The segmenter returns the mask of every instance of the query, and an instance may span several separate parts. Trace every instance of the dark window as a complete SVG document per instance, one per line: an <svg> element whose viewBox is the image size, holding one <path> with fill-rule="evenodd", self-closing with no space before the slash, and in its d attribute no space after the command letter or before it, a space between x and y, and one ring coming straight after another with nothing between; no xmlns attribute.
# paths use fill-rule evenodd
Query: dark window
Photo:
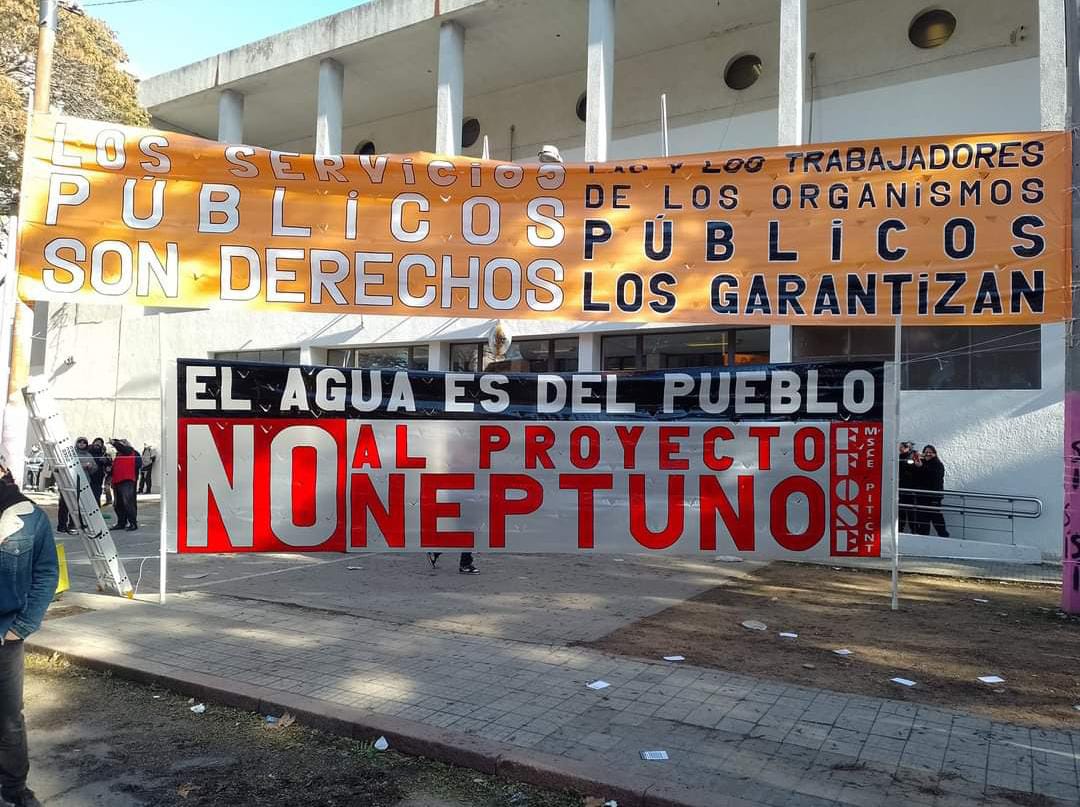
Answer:
<svg viewBox="0 0 1080 807"><path fill-rule="evenodd" d="M522 339L512 341L506 355L499 359L489 358L484 370L494 372L526 372L533 373L556 372L572 372L578 370L578 339L574 337L547 339Z"/></svg>
<svg viewBox="0 0 1080 807"><path fill-rule="evenodd" d="M767 363L769 359L769 328L764 328L733 329L609 335L602 337L602 364L604 370L650 370L676 368L722 366Z"/></svg>
<svg viewBox="0 0 1080 807"><path fill-rule="evenodd" d="M482 372L494 355L484 342L475 343L459 343L450 345L450 372L468 372L477 373Z"/></svg>
<svg viewBox="0 0 1080 807"><path fill-rule="evenodd" d="M729 64L724 73L724 80L728 87L734 90L745 90L754 84L760 76L762 71L762 60L754 54L746 54L733 59Z"/></svg>
<svg viewBox="0 0 1080 807"><path fill-rule="evenodd" d="M269 350L257 350L222 352L216 352L212 355L217 359L227 361L253 361L295 365L300 363L300 349L271 349Z"/></svg>
<svg viewBox="0 0 1080 807"><path fill-rule="evenodd" d="M425 343L420 345L332 349L327 351L327 363L332 366L355 368L427 370L428 364L428 347Z"/></svg>
<svg viewBox="0 0 1080 807"><path fill-rule="evenodd" d="M902 329L901 352L902 362L901 379L903 388L912 390L1017 389L1039 389L1041 385L1041 336L1039 327L1018 326L943 327L910 326ZM892 327L837 327L807 326L793 328L792 351L794 360L892 360L894 332Z"/></svg>
<svg viewBox="0 0 1080 807"><path fill-rule="evenodd" d="M450 370L456 372L572 372L578 369L578 339L574 337L545 339L514 339L504 357L496 358L486 343L458 343L450 345Z"/></svg>
<svg viewBox="0 0 1080 807"><path fill-rule="evenodd" d="M368 156L376 154L375 148L375 144L370 140L359 142L355 147L354 152L357 155Z"/></svg>
<svg viewBox="0 0 1080 807"><path fill-rule="evenodd" d="M587 93L583 92L579 97L576 104L576 115L580 122L585 122L587 117Z"/></svg>
<svg viewBox="0 0 1080 807"><path fill-rule="evenodd" d="M465 118L462 124L461 137L461 148L470 148L477 142L480 136L481 129L479 120L475 117Z"/></svg>
<svg viewBox="0 0 1080 807"><path fill-rule="evenodd" d="M942 45L949 40L955 31L957 23L956 17L949 11L942 9L932 9L921 13L913 19L909 27L909 42L922 49L931 49Z"/></svg>

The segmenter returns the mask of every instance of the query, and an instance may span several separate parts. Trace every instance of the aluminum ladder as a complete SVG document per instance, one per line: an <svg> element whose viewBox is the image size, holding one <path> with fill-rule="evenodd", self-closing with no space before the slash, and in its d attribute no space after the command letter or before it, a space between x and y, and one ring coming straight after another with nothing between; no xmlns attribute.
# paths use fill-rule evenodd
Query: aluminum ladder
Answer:
<svg viewBox="0 0 1080 807"><path fill-rule="evenodd" d="M53 470L59 493L64 499L75 523L79 525L84 547L96 577L99 591L113 593L130 598L134 597L134 589L123 565L98 503L92 493L86 476L61 414L49 390L46 379L41 375L31 377L23 392L32 429L41 446L45 460ZM86 523L84 529L79 521Z"/></svg>

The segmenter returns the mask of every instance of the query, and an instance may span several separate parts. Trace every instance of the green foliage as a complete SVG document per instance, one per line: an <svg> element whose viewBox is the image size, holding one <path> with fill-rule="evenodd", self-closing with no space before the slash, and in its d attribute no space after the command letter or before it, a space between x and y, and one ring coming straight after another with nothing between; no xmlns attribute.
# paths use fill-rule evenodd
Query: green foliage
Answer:
<svg viewBox="0 0 1080 807"><path fill-rule="evenodd" d="M124 69L128 57L107 25L61 2L52 78L51 107L62 114L132 125L146 125L150 119L138 101L135 78ZM37 42L37 0L0 0L0 214L13 213L18 196L26 121L26 111L34 82Z"/></svg>

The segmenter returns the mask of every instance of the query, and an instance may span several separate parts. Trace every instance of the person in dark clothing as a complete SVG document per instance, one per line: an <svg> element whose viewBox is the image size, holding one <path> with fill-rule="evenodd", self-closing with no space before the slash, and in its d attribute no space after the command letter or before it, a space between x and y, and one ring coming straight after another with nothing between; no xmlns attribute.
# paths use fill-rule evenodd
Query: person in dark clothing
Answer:
<svg viewBox="0 0 1080 807"><path fill-rule="evenodd" d="M55 593L59 572L55 540L47 516L21 493L11 476L4 458L0 454L0 804L10 807L42 807L27 785L30 764L25 721L23 713L24 640L37 630Z"/></svg>
<svg viewBox="0 0 1080 807"><path fill-rule="evenodd" d="M927 444L921 454L921 464L917 470L915 487L923 491L944 491L945 467L939 457L935 447ZM950 537L943 514L940 509L943 498L940 494L922 493L917 496L919 506L926 508L918 510L918 534L929 535L932 527L939 537Z"/></svg>
<svg viewBox="0 0 1080 807"><path fill-rule="evenodd" d="M94 439L92 446L95 451L95 456L98 457L103 471L102 490L105 505L112 504L113 500L111 486L112 462L112 458L108 455L105 442L103 438L99 437Z"/></svg>
<svg viewBox="0 0 1080 807"><path fill-rule="evenodd" d="M473 555L469 552L464 552L460 554L459 565L459 573L473 575L479 574L479 570L475 566L473 562ZM438 560L442 553L436 552L428 552L427 557L433 569L436 567Z"/></svg>
<svg viewBox="0 0 1080 807"><path fill-rule="evenodd" d="M919 455L911 441L904 441L899 444L899 487L901 491L899 495L899 532L916 533L919 527L918 511L913 506L917 504L916 494L903 492L907 489L918 489L917 479L918 469L921 463Z"/></svg>
<svg viewBox="0 0 1080 807"><path fill-rule="evenodd" d="M109 442L117 451L112 463L112 481L115 501L114 506L117 518L117 529L126 528L129 532L138 529L137 511L136 481L141 465L141 457L126 439L114 439Z"/></svg>
<svg viewBox="0 0 1080 807"><path fill-rule="evenodd" d="M112 463L106 455L104 441L97 437L89 447L89 453L93 460L93 469L87 473L91 490L99 506L100 506L106 472Z"/></svg>

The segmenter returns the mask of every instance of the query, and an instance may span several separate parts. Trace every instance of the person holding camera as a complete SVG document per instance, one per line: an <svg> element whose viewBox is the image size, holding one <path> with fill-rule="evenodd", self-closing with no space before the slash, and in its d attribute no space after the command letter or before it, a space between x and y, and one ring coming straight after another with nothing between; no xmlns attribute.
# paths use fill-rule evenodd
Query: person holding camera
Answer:
<svg viewBox="0 0 1080 807"><path fill-rule="evenodd" d="M919 512L915 508L917 501L917 494L909 492L918 488L918 475L921 464L921 458L912 441L904 441L899 444L899 486L900 490L898 503L899 531L908 533L917 534L920 525Z"/></svg>

